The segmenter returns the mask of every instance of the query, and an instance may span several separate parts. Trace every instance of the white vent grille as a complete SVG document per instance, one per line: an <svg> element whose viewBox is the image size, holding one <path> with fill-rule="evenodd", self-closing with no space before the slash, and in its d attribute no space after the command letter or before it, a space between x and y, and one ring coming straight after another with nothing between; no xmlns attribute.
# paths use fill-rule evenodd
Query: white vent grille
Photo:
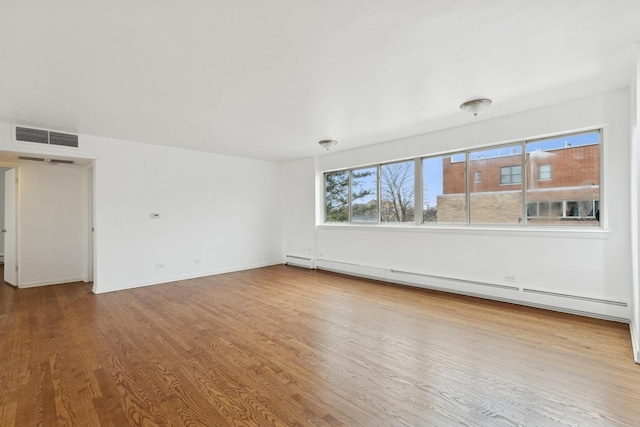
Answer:
<svg viewBox="0 0 640 427"><path fill-rule="evenodd" d="M17 141L36 143L72 147L76 148L79 146L78 135L57 132L23 127L16 126L15 130L16 130L15 136Z"/></svg>

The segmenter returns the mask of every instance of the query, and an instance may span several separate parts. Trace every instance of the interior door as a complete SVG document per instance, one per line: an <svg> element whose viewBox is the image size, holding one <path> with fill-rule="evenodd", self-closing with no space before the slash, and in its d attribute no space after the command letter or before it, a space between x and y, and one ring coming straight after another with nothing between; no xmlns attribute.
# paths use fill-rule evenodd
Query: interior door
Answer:
<svg viewBox="0 0 640 427"><path fill-rule="evenodd" d="M15 228L16 218L16 173L15 169L11 169L5 172L5 223L2 231L5 235L4 242L4 251L5 255L4 260L4 281L14 286L18 285L17 279L16 262L16 232Z"/></svg>

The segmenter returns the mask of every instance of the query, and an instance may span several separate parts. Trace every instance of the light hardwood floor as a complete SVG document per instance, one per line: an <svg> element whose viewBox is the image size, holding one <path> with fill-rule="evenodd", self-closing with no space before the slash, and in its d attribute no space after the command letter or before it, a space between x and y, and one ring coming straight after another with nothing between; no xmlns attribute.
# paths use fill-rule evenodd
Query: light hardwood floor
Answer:
<svg viewBox="0 0 640 427"><path fill-rule="evenodd" d="M579 426L640 425L640 366L633 364L628 325L500 303L285 266L265 268L100 295L91 294L90 285L79 283L18 290L8 285L0 285L0 426L70 425L87 426L214 426L237 425L264 426L373 426L524 425L531 426L572 425Z"/></svg>

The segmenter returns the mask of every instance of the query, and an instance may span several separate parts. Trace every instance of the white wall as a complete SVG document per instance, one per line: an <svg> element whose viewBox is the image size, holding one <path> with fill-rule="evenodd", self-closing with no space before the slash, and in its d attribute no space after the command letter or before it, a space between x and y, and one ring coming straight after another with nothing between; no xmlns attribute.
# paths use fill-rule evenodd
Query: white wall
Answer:
<svg viewBox="0 0 640 427"><path fill-rule="evenodd" d="M18 202L20 215L19 224L19 284L20 288L52 284L82 281L85 274L86 263L85 254L85 243L87 239L87 204L86 171L82 166L45 164L25 162L19 166L19 198Z"/></svg>
<svg viewBox="0 0 640 427"><path fill-rule="evenodd" d="M542 306L628 321L631 315L630 203L629 132L629 91L625 89L486 121L473 122L469 125L345 152L338 152L317 158L317 169L285 168L286 181L306 182L306 191L313 192L310 174L320 176L323 171L449 151L598 126L604 126L604 169L603 230L540 231L491 228L344 226L319 225L316 230L318 267L398 282ZM286 236L285 247L289 245L304 248L300 233L294 236ZM505 282L504 275L516 276L517 283ZM553 292L564 296L541 295L534 291ZM301 208L289 205L284 209L293 210Z"/></svg>
<svg viewBox="0 0 640 427"><path fill-rule="evenodd" d="M312 267L315 256L315 226L316 220L315 216L316 194L311 189L315 188L315 163L313 157L292 162L284 164L284 180L283 184L284 200L284 248L285 262L301 266Z"/></svg>
<svg viewBox="0 0 640 427"><path fill-rule="evenodd" d="M635 54L635 69L631 81L631 100L630 104L631 134L631 138L630 142L631 148L631 201L632 205L631 220L631 232L632 244L631 248L632 260L632 314L630 324L634 355L636 363L640 363L640 263L639 256L640 224L640 160L640 135L638 131L638 126L640 119L640 44L637 44Z"/></svg>
<svg viewBox="0 0 640 427"><path fill-rule="evenodd" d="M274 163L84 135L80 135L80 149L13 142L11 125L0 122L0 150L95 159L94 168L95 253L94 291L98 293L274 264L282 263L282 165ZM159 219L151 219L150 213L160 213ZM39 267L25 264L24 269ZM27 250L26 257L35 249ZM160 263L164 268L155 268Z"/></svg>
<svg viewBox="0 0 640 427"><path fill-rule="evenodd" d="M82 136L82 144L95 155L95 234L97 255L94 292L103 292L263 266L282 262L282 168L280 164L87 136ZM151 213L158 213L160 218L152 219ZM165 267L157 269L158 263Z"/></svg>

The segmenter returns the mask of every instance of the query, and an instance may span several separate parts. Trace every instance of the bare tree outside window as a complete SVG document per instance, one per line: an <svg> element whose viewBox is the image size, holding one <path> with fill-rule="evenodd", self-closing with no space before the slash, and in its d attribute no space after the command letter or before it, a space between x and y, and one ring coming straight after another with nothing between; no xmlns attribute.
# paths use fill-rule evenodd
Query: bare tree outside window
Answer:
<svg viewBox="0 0 640 427"><path fill-rule="evenodd" d="M415 163L413 160L405 162L388 164L382 165L380 169L381 178L381 199L380 204L381 222L414 222L415 200Z"/></svg>

